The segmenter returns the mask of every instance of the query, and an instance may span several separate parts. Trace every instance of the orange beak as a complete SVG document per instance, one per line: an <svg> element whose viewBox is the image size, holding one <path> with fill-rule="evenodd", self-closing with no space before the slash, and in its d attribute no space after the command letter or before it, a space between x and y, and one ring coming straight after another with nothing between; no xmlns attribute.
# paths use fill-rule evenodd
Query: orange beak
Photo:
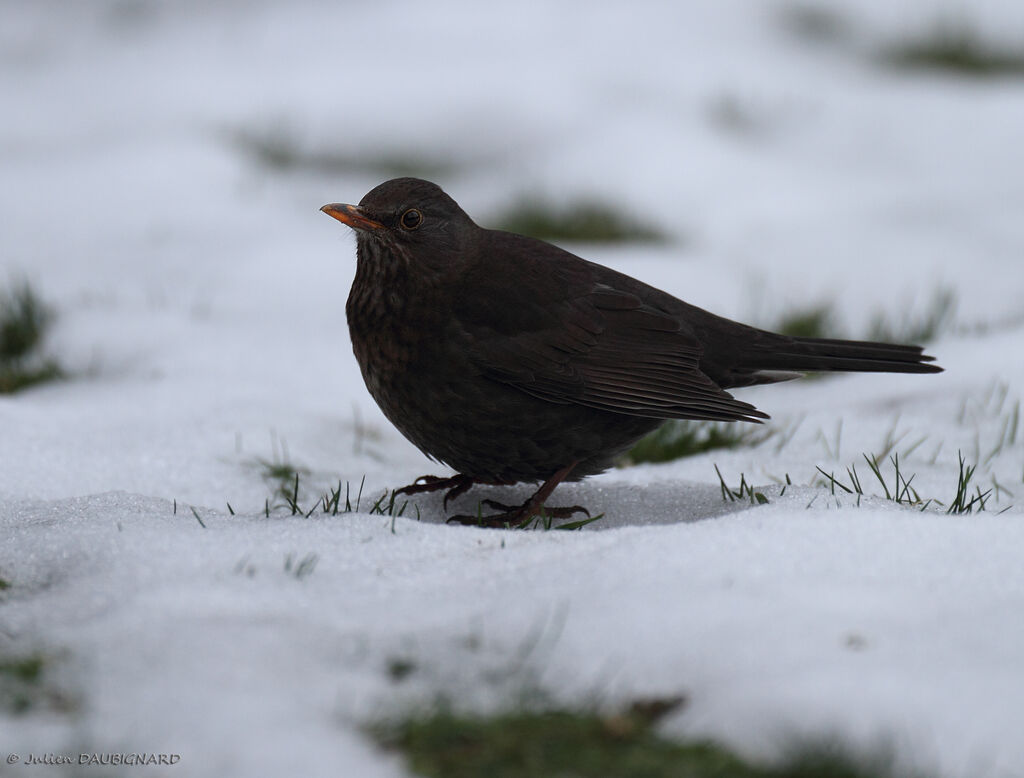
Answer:
<svg viewBox="0 0 1024 778"><path fill-rule="evenodd" d="M367 231L384 229L384 225L372 219L368 218L358 206L336 203L324 205L320 210L356 230Z"/></svg>

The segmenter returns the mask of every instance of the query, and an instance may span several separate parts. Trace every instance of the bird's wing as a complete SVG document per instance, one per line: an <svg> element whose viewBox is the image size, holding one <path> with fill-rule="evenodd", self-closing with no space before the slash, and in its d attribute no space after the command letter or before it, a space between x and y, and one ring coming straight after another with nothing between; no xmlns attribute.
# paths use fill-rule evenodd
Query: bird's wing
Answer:
<svg viewBox="0 0 1024 778"><path fill-rule="evenodd" d="M479 295L481 279L473 280L474 299L491 301L487 305L464 298L454 312L469 356L483 375L551 402L582 405L609 412L641 417L756 421L767 416L749 404L734 398L698 369L703 346L693 334L684 330L680 320L644 302L638 295L603 282L618 275L598 278L586 270L599 267L590 264L576 265L574 275L560 271L550 278L550 271L526 262L522 268L527 282L532 274L541 271L545 282L522 284L532 292L527 296L505 290L504 304L501 293Z"/></svg>

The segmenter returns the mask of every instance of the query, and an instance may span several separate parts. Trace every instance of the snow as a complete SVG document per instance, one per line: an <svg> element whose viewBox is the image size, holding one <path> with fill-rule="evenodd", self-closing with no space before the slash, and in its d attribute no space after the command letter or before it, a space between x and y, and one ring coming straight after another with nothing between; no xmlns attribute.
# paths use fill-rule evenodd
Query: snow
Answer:
<svg viewBox="0 0 1024 778"><path fill-rule="evenodd" d="M870 62L872 48L962 11L952 2L828 3L850 19L851 37L836 46L798 41L780 22L782 6L740 3L520 4L513 9L473 3L96 2L69 6L51 1L0 6L0 282L26 275L61 314L49 347L76 376L0 400L0 538L0 657L42 650L74 709L0 714L0 769L6 775L47 775L48 766L8 766L7 754L180 753L177 775L405 775L400 759L375 750L359 725L445 695L471 711L504 706L532 685L565 704L685 693L689 704L664 725L669 734L714 737L750 755L772 757L796 736L835 736L857 745L893 744L902 760L948 776L1024 776L1024 566L1024 431L1002 445L1024 382L1024 227L1019 144L1024 121L1021 81L891 72ZM416 499L421 520L367 514L380 493L437 469L390 427L367 394L348 346L343 307L353 269L354 240L317 210L323 202L354 201L385 177L365 167L334 173L267 168L238 143L239 134L284 140L311 154L422 156L455 164L437 179L482 224L523 194L599 196L646 215L676 240L664 246L576 246L577 251L717 312L765 325L792 309L830 301L848 332L864 332L875 312L920 313L938 289L954 290L960 327L929 346L947 372L937 376L851 376L740 392L773 416L775 435L761 446L619 470L556 490L555 501L605 512L583 533L490 531L444 525L439 495ZM1001 485L984 514L949 516L886 502L861 457L892 441L921 496L950 502L962 450L983 489ZM307 518L262 510L271 492L259 462L285 460L304 469L304 505L339 481L365 485L360 512ZM1024 20L1019 4L972 4L969 20L993 39L1014 43ZM816 465L846 482L851 463L872 495L860 501L820 488ZM770 499L767 505L723 501L714 464L734 489L743 476ZM454 509L472 511L480 497L521 498L524 486L473 490ZM402 683L386 672L395 657L416 666ZM749 124L722 124L721 106L738 105ZM315 558L315 569L298 576L296 563Z"/></svg>

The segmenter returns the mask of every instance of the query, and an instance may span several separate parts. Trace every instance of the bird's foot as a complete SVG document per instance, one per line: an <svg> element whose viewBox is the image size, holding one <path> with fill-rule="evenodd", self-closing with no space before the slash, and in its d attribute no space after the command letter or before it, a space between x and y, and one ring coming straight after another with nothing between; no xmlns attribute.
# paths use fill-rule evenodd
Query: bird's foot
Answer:
<svg viewBox="0 0 1024 778"><path fill-rule="evenodd" d="M535 519L542 522L554 519L567 519L578 513L583 513L590 519L590 512L583 506L547 507L532 498L520 506L511 506L488 499L480 503L499 512L488 515L472 515L464 514L453 516L447 519L448 523L497 528L527 528Z"/></svg>
<svg viewBox="0 0 1024 778"><path fill-rule="evenodd" d="M487 516L456 515L446 521L470 525L493 527L526 528L535 517L568 518L578 512L583 512L589 517L589 512L580 506L552 508L546 508L544 504L557 485L569 475L576 463L574 462L550 476L526 502L519 506L509 506L487 499L481 503L500 512Z"/></svg>
<svg viewBox="0 0 1024 778"><path fill-rule="evenodd" d="M445 478L429 475L419 477L413 483L394 491L394 495L406 495L436 491L444 489L448 490L444 498L444 506L446 510L449 501L456 498L470 489L478 480L472 477L461 473L451 477Z"/></svg>

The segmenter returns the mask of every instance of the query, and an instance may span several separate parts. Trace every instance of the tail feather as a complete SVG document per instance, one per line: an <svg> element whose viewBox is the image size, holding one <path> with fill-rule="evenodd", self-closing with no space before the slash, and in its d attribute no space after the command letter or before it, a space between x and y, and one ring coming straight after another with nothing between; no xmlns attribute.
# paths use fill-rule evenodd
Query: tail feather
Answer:
<svg viewBox="0 0 1024 778"><path fill-rule="evenodd" d="M923 374L942 372L942 368L934 364L934 357L925 354L922 347L887 343L783 336L772 333L763 333L761 337L751 338L733 364L726 369L721 377L728 388L788 380L806 372L878 372Z"/></svg>
<svg viewBox="0 0 1024 778"><path fill-rule="evenodd" d="M928 373L942 372L942 367L932 364L934 357L924 354L923 347L874 342L807 338L786 338L782 342L763 350L748 352L742 362L744 368L775 370Z"/></svg>

